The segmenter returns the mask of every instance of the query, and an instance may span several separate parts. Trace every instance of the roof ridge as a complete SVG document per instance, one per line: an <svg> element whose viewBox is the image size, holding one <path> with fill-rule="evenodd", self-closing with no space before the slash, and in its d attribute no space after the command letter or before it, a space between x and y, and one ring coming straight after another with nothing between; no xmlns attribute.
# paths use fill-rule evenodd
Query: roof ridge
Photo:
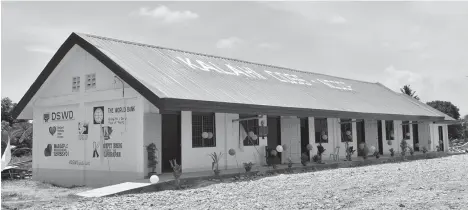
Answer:
<svg viewBox="0 0 468 210"><path fill-rule="evenodd" d="M206 54L183 50L159 46L148 44L130 41L107 37L90 34L84 33L76 33L74 34L87 36L96 38L101 39L109 40L122 43L135 45L148 47L161 49L166 50L170 50L180 52L197 55L216 58L245 63L262 66L282 69L300 73L311 74L321 75L341 79L367 83L372 84L376 84L376 82L372 82L366 81L347 78L320 73L312 72L285 67L265 64L254 62L242 60L238 59Z"/></svg>

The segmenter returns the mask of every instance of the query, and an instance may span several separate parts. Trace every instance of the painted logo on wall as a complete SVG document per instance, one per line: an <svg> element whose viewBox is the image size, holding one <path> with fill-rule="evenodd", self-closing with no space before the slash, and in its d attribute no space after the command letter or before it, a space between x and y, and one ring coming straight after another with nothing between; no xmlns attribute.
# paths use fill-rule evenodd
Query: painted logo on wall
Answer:
<svg viewBox="0 0 468 210"><path fill-rule="evenodd" d="M99 155L98 150L100 146L99 143L95 142L93 142L93 156L91 157L95 158L99 158Z"/></svg>
<svg viewBox="0 0 468 210"><path fill-rule="evenodd" d="M96 107L93 107L93 120L94 124L104 124L104 106L100 106Z"/></svg>
<svg viewBox="0 0 468 210"><path fill-rule="evenodd" d="M44 156L47 157L51 156L52 150L52 144L48 144L46 148L44 150Z"/></svg>
<svg viewBox="0 0 468 210"><path fill-rule="evenodd" d="M48 123L50 119L50 113L44 113L43 115L43 119L44 123Z"/></svg>
<svg viewBox="0 0 468 210"><path fill-rule="evenodd" d="M56 130L56 126L50 126L49 128L49 132L53 137L54 135L55 134L57 129Z"/></svg>
<svg viewBox="0 0 468 210"><path fill-rule="evenodd" d="M47 144L46 148L44 150L44 155L45 157L54 156L69 156L68 145L69 144Z"/></svg>
<svg viewBox="0 0 468 210"><path fill-rule="evenodd" d="M62 139L60 138L64 138L64 126L50 126L48 129L49 133L53 136L57 136L55 137Z"/></svg>
<svg viewBox="0 0 468 210"><path fill-rule="evenodd" d="M111 139L111 135L113 131L112 127L110 126L104 126L102 127L101 128L102 135L104 139L104 140L108 140Z"/></svg>
<svg viewBox="0 0 468 210"><path fill-rule="evenodd" d="M44 123L47 123L51 121L68 121L75 120L73 111L63 111L59 112L48 112L43 114L43 119Z"/></svg>
<svg viewBox="0 0 468 210"><path fill-rule="evenodd" d="M79 140L87 140L88 138L88 131L89 127L88 122L78 122L78 130Z"/></svg>

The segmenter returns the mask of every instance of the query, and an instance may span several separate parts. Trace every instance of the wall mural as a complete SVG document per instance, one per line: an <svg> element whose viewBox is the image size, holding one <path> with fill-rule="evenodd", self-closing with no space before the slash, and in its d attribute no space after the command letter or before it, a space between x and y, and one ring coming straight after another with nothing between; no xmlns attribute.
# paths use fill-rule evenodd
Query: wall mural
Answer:
<svg viewBox="0 0 468 210"><path fill-rule="evenodd" d="M238 66L226 63L225 67L221 67L211 62L206 62L199 60L192 61L188 58L182 58L177 56L176 58L183 64L195 70L201 70L207 72L215 72L228 75L238 76L242 76L254 79L266 80L272 77L277 80L281 82L293 84L312 86L317 85L324 85L329 88L342 90L347 91L353 91L353 90L350 84L347 84L341 81L328 80L324 79L311 79L309 80L301 78L297 75L284 73L280 72L272 72L264 69L264 73L269 76L263 76L263 75L248 67L242 66ZM175 60L172 61L176 62Z"/></svg>
<svg viewBox="0 0 468 210"><path fill-rule="evenodd" d="M45 157L56 156L69 156L68 145L63 143L61 144L47 144L46 148L44 150L44 155Z"/></svg>
<svg viewBox="0 0 468 210"><path fill-rule="evenodd" d="M61 111L57 112L48 112L43 114L43 122L46 123L50 122L51 121L70 121L75 119L73 111Z"/></svg>
<svg viewBox="0 0 468 210"><path fill-rule="evenodd" d="M97 107L93 107L93 120L94 124L104 124L104 106L101 106Z"/></svg>
<svg viewBox="0 0 468 210"><path fill-rule="evenodd" d="M114 130L123 131L126 124L127 119L126 115L130 112L135 112L135 106L122 106L114 107L99 106L95 106L93 109L93 122L96 126L99 131L99 138L98 136L99 141L93 141L93 149L92 158L122 158L123 142L107 142L110 141L122 141L123 138L113 139L113 135L116 131Z"/></svg>
<svg viewBox="0 0 468 210"><path fill-rule="evenodd" d="M55 136L56 138L63 139L64 137L65 127L63 126L57 126L53 125L55 126L49 126L48 130L51 135L51 136Z"/></svg>
<svg viewBox="0 0 468 210"><path fill-rule="evenodd" d="M78 122L78 130L79 140L87 140L88 138L88 134L89 126L87 122Z"/></svg>

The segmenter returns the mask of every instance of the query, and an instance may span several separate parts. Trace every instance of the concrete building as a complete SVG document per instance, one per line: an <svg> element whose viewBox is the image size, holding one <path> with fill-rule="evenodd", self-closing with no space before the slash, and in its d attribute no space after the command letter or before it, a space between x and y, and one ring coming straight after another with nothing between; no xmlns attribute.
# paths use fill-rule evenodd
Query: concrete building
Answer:
<svg viewBox="0 0 468 210"><path fill-rule="evenodd" d="M289 157L295 162L300 162L300 155L306 151L306 145L310 143L314 147L310 155L316 154L316 146L323 135L328 137L321 143L325 148L325 160L339 146L339 157L344 158L344 137L349 135L355 149L360 141L374 147L383 155L388 155L390 147L398 151L401 139L407 138L410 145L418 143L420 149L424 146L433 151L439 144L448 145L447 122L453 119L412 98L393 91L378 83L372 83L225 58L90 35L72 33L56 53L16 107L13 114L20 119L32 119L34 127L33 158L33 179L46 181L66 186L75 185L102 186L144 178L150 171L146 148L151 143L156 144L158 163L156 169L157 173L171 172L169 160L176 159L184 172L211 170L212 164L209 154L215 152L227 154L230 149L235 149L238 163L252 162L258 165L266 164L266 148L274 149L279 145L285 145L286 150L281 153L281 162L285 163ZM237 168L236 158L224 154L220 165L221 169ZM258 127L268 126L268 133L261 138Z"/></svg>

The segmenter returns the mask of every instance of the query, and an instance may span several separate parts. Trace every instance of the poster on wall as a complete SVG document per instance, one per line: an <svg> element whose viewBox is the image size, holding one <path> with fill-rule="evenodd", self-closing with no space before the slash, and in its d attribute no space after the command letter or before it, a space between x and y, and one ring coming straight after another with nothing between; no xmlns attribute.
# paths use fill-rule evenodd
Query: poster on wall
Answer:
<svg viewBox="0 0 468 210"><path fill-rule="evenodd" d="M78 122L78 130L79 140L87 140L88 138L88 131L89 127L88 122Z"/></svg>
<svg viewBox="0 0 468 210"><path fill-rule="evenodd" d="M53 126L49 126L48 130L49 130L50 135L60 139L64 139L65 127L61 125L62 126L58 126L54 125Z"/></svg>
<svg viewBox="0 0 468 210"><path fill-rule="evenodd" d="M47 144L46 148L44 150L44 156L47 157L58 157L69 156L68 144L63 144Z"/></svg>
<svg viewBox="0 0 468 210"><path fill-rule="evenodd" d="M94 124L104 124L104 106L99 106L97 107L93 107L93 118Z"/></svg>

